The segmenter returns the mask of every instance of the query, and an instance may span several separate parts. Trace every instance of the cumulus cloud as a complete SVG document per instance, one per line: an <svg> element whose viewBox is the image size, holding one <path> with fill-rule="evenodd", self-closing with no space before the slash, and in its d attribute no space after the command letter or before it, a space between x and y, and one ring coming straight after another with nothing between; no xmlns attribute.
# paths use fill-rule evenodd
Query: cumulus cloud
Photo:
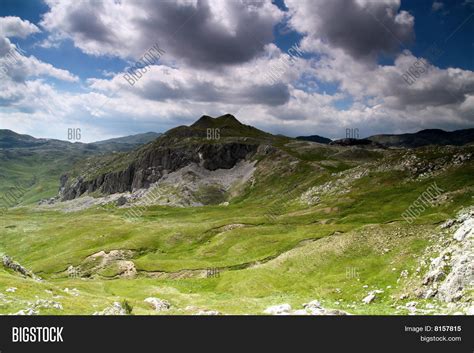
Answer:
<svg viewBox="0 0 474 353"><path fill-rule="evenodd" d="M243 104L282 105L290 99L288 84L281 82L271 85L257 76L249 74L253 68L249 65L247 74L239 76L238 71L242 72L244 70L228 70L221 74L211 74L205 71L194 70L183 68L173 68L162 65L148 66L147 71L134 87L130 87L121 74L110 80L89 80L91 88L106 92L114 92L120 90L124 90L143 99L151 100L159 102L172 100L176 102L183 100L205 103L214 103L219 102L224 103ZM258 62L251 65L259 66ZM229 86L229 79L233 81Z"/></svg>
<svg viewBox="0 0 474 353"><path fill-rule="evenodd" d="M43 17L42 26L55 34L57 38L71 38L76 46L86 53L96 55L115 55L124 58L136 58L155 43L159 43L175 61L184 62L190 66L212 68L246 62L262 53L266 44L273 41L273 27L284 14L269 1L251 1L247 0L235 1L214 0L176 1L146 1L121 3L89 1L71 2L47 0L50 11Z"/></svg>
<svg viewBox="0 0 474 353"><path fill-rule="evenodd" d="M474 94L474 72L455 68L440 69L426 58L415 57L408 49L401 52L403 44L414 38L414 17L405 11L400 11L400 2L396 0L388 0L375 2L362 0L303 1L287 0L291 15L289 23L292 27L305 35L301 42L301 47L306 51L317 55L307 71L320 82L336 84L338 91L353 99L353 103L349 108L332 112L339 122L346 122L358 127L362 125L374 131L403 131L435 126L464 128L472 126L474 115L466 113L472 103L471 98ZM417 62L422 61L424 70L412 84L408 84L401 76ZM377 64L379 54L389 54L394 58L393 64ZM300 115L309 116L311 109L304 113L305 109L303 104L298 104ZM322 109L317 111L318 119L328 115L328 110ZM280 109L274 114L282 113L285 109ZM325 129L332 130L329 124Z"/></svg>
<svg viewBox="0 0 474 353"><path fill-rule="evenodd" d="M91 79L87 81L92 89L111 96L111 92L126 93L142 99L159 102L166 102L171 101L178 105L188 102L211 105L219 103L239 106L248 105L280 106L285 104L291 99L290 86L293 82L297 82L309 67L310 63L303 60L295 60L281 75L276 82L268 81L268 71L278 63L284 54L274 45L267 45L264 50L264 54L256 59L236 66L230 66L218 71L209 71L204 68L178 67L173 67L161 64L147 66L143 76L131 86L121 72L113 77L104 79Z"/></svg>
<svg viewBox="0 0 474 353"><path fill-rule="evenodd" d="M24 83L28 77L48 76L67 81L77 81L78 77L72 74L68 70L59 69L48 63L42 61L33 56L27 56L27 53L11 42L9 38L14 37L24 38L31 34L40 32L39 28L28 21L20 19L19 17L8 16L6 17L0 17L0 74L4 80L11 81L10 84L16 83Z"/></svg>
<svg viewBox="0 0 474 353"><path fill-rule="evenodd" d="M474 72L455 68L441 69L430 63L425 58L417 57L407 50L397 56L393 65L382 65L370 66L355 60L350 56L339 50L327 48L322 49L325 54L313 67L313 74L323 81L338 83L340 89L348 93L357 100L363 101L368 97L374 98L379 102L384 102L394 108L403 109L407 106L444 105L462 103L469 94L474 93ZM423 63L423 71L415 81L410 86L402 77L417 61ZM344 70L340 68L350 68L350 70Z"/></svg>
<svg viewBox="0 0 474 353"><path fill-rule="evenodd" d="M78 81L78 77L66 70L57 68L50 64L42 61L24 51L12 42L8 37L18 37L23 38L31 34L39 32L38 28L34 25L17 17L0 17L0 74L2 82L2 90L0 90L0 105L5 113L0 116L2 126L7 127L11 121L10 117L15 116L15 125L26 121L27 116L35 120L42 114L48 114L55 117L53 111L59 104L65 108L64 94L60 94L49 84L44 81L45 78L54 78L64 81L74 82ZM31 125L31 121L27 124Z"/></svg>
<svg viewBox="0 0 474 353"><path fill-rule="evenodd" d="M463 103L470 94L474 94L474 72L455 68L440 69L432 64L427 63L425 70L415 82L411 85L407 85L405 81L400 81L399 73L407 71L410 66L416 61L421 59L409 54L407 55L400 55L395 62L394 67L381 67L379 71L380 77L385 75L384 82L381 94L385 96L385 101L397 108L401 109L406 106L413 106L417 107L430 106L439 106L457 104Z"/></svg>
<svg viewBox="0 0 474 353"><path fill-rule="evenodd" d="M405 11L400 11L400 0L383 0L379 1L359 0L285 0L292 14L290 25L301 33L305 33L311 39L322 39L334 47L341 49L353 57L359 59L375 59L379 53L391 54L395 52L402 46L414 38L414 17Z"/></svg>
<svg viewBox="0 0 474 353"><path fill-rule="evenodd" d="M33 56L29 56L22 50L12 43L8 38L0 37L0 72L3 80L10 81L9 84L19 83L23 83L30 78L45 76L52 77L60 80L73 82L78 81L78 77L70 73L69 71L57 68L50 64L42 61Z"/></svg>
<svg viewBox="0 0 474 353"><path fill-rule="evenodd" d="M0 17L0 36L7 37L12 37L25 38L30 35L36 33L40 32L40 30L37 26L26 20L23 20L18 17L10 16L5 17Z"/></svg>

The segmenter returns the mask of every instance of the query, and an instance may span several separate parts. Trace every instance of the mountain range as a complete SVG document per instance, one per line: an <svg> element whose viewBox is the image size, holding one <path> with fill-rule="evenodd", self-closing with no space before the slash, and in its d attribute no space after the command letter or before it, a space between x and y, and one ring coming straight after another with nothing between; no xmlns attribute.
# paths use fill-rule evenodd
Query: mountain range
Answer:
<svg viewBox="0 0 474 353"><path fill-rule="evenodd" d="M400 147L413 148L430 145L451 145L458 146L468 144L474 142L474 128L466 129L449 132L439 129L426 129L415 133L397 134L399 135L392 134L374 135L367 138L367 139L375 142L387 147Z"/></svg>
<svg viewBox="0 0 474 353"><path fill-rule="evenodd" d="M458 130L450 132L439 129L426 129L415 133L393 134L384 134L374 135L361 139L350 139L346 138L339 140L332 141L332 140L318 135L302 136L295 137L296 139L316 142L326 144L333 142L340 145L370 145L370 141L384 147L409 148L413 148L431 145L456 145L456 146L468 144L474 142L474 129L468 129Z"/></svg>
<svg viewBox="0 0 474 353"><path fill-rule="evenodd" d="M52 139L37 138L27 135L18 134L10 130L0 130L0 157L3 167L0 175L3 179L0 188L6 190L16 182L27 183L35 175L37 186L42 192L24 195L24 202L34 202L48 195L54 196L57 190L57 180L61 179L59 197L64 200L75 198L86 192L93 192L100 189L110 193L122 192L148 186L158 181L163 174L175 171L189 164L202 162L207 169L231 168L249 152L255 153L259 146L263 144L280 147L294 139L280 135L273 135L248 125L243 124L229 113L216 118L204 115L190 126L179 126L168 131L164 134L151 132L90 143L70 142ZM389 135L376 135L363 139L343 139L334 141L317 135L296 137L296 140L343 146L357 146L361 148L412 148L430 145L462 145L474 142L474 129L459 130L451 132L435 129L430 129L411 134ZM208 136L209 131L218 131L218 136Z"/></svg>
<svg viewBox="0 0 474 353"><path fill-rule="evenodd" d="M121 151L134 149L140 145L145 144L155 139L161 135L161 133L150 132L105 140L91 143L72 142L54 139L39 138L35 138L29 135L15 133L14 131L4 129L0 129L0 148L4 149L21 148L73 148L105 151Z"/></svg>

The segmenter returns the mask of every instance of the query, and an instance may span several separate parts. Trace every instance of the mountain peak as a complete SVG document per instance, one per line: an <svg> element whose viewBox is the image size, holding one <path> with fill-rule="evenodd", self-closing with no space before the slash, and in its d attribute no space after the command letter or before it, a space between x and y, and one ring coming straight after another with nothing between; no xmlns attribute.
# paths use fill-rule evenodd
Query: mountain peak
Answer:
<svg viewBox="0 0 474 353"><path fill-rule="evenodd" d="M236 122L240 124L241 124L236 117L231 114L225 114L215 119L217 120L229 122Z"/></svg>
<svg viewBox="0 0 474 353"><path fill-rule="evenodd" d="M199 127L206 126L213 123L211 122L215 119L210 116L206 115L203 115L195 122L190 126L195 127Z"/></svg>
<svg viewBox="0 0 474 353"><path fill-rule="evenodd" d="M224 115L214 118L208 115L204 115L191 125L191 127L198 128L210 128L225 127L223 126L230 127L236 127L245 126L241 122L236 119L234 115L228 114L224 114Z"/></svg>
<svg viewBox="0 0 474 353"><path fill-rule="evenodd" d="M160 141L161 144L165 143L166 139L173 138L181 138L193 137L202 138L207 140L209 129L219 129L220 137L246 138L261 139L273 139L275 136L248 125L242 123L231 114L225 114L215 118L207 115L202 115L199 119L189 126L181 126L168 130Z"/></svg>

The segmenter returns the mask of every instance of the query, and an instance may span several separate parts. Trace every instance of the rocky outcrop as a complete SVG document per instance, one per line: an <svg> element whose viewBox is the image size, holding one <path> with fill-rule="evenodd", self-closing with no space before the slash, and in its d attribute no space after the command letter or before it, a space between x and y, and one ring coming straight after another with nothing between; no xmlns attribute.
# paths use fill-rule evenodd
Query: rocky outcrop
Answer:
<svg viewBox="0 0 474 353"><path fill-rule="evenodd" d="M144 300L144 301L152 306L154 310L158 312L170 309L171 305L165 300L160 299L155 297L149 297Z"/></svg>
<svg viewBox="0 0 474 353"><path fill-rule="evenodd" d="M71 278L96 277L97 275L104 276L104 272L109 277L134 278L137 273L134 262L131 259L135 253L131 250L110 250L109 252L101 251L87 257L80 265L75 267L71 265L67 269L64 274Z"/></svg>
<svg viewBox="0 0 474 353"><path fill-rule="evenodd" d="M434 297L444 302L450 303L464 301L466 294L474 288L474 277L472 264L474 257L474 208L471 207L460 212L455 219L446 222L440 227L447 230L451 237L442 241L438 246L439 253L437 257L431 259L428 271L423 280L424 288L419 292L419 296L425 298L430 298Z"/></svg>
<svg viewBox="0 0 474 353"><path fill-rule="evenodd" d="M311 205L318 204L321 200L321 198L330 195L342 195L350 192L354 181L358 180L368 175L370 171L368 168L362 167L357 167L341 172L332 174L333 179L323 184L312 187L305 192L300 197L300 202L304 204Z"/></svg>
<svg viewBox="0 0 474 353"><path fill-rule="evenodd" d="M6 255L2 255L2 262L4 267L8 269L12 270L26 277L30 277L34 279L39 280L40 278L35 275L35 274L24 267L18 263L12 260L13 259Z"/></svg>
<svg viewBox="0 0 474 353"><path fill-rule="evenodd" d="M148 187L152 184L160 180L163 176L189 165L195 163L208 170L229 169L233 167L240 161L257 151L259 145L236 142L229 143L197 144L178 147L166 147L150 148L146 150L126 168L122 170L102 174L91 180L85 180L82 176L71 181L66 173L60 178L60 199L64 201L76 198L87 192L91 193L97 191L103 194L121 193Z"/></svg>

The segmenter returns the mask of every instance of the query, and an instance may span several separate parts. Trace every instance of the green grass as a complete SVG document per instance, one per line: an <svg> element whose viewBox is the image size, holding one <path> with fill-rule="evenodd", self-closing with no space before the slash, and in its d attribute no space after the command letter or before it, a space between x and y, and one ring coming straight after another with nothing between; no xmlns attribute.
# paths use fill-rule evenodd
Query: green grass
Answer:
<svg viewBox="0 0 474 353"><path fill-rule="evenodd" d="M21 189L20 191L15 193L16 197L8 202L8 206L25 205L34 203L40 200L53 197L58 194L60 176L74 165L75 162L91 154L91 152L78 149L71 148L69 149L13 149L0 151L0 200L4 196L16 190ZM0 201L0 208L2 205L2 201Z"/></svg>
<svg viewBox="0 0 474 353"><path fill-rule="evenodd" d="M290 171L284 155L281 164L270 164L264 159L260 160L254 188L248 187L226 207L215 205L194 208L148 207L139 221L131 222L125 218L126 210L111 206L72 213L36 209L30 206L8 210L2 217L0 227L0 250L44 278L43 283L22 277L0 268L0 292L13 300L9 302L0 301L0 313L13 313L23 308L36 297L60 301L65 310L41 309L41 314L89 314L103 309L115 301L128 303L132 314L153 314L152 308L142 300L152 295L169 301L173 305L168 314L191 314L200 309L211 309L230 314L261 313L267 306L286 303L298 309L304 303L317 298L328 308L339 308L355 314L395 314L400 294L407 290L408 284L398 279L402 270L413 271L421 254L425 251L430 235L437 232L436 225L441 221L451 217L460 209L471 204L474 196L473 163L453 168L427 179L411 179L405 170L379 172L374 170L361 179L353 181L345 193L323 196L319 204L311 206L300 204L298 197L310 187L323 184L332 179L334 170L314 168L312 163L330 157L317 153L306 156ZM138 271L138 277L133 279L113 278L119 272L116 263L104 267L94 279L71 279L63 273L70 265L78 266L93 253L120 249L135 250L133 261ZM402 221L401 214L434 181L449 195L449 199L439 206L428 208L411 226ZM192 275L192 270L204 270L219 267L220 275L216 278L198 278ZM373 289L384 290L371 305L365 305L360 301ZM334 159L341 167L365 162L368 158L348 160L347 153L341 159ZM203 190L202 195L218 203L222 202L214 190ZM77 288L80 295L75 297L62 291L66 288ZM274 218L268 218L270 207L278 206L278 213ZM167 277L151 278L155 273L167 272ZM19 288L15 294L4 292L9 287ZM226 225L242 225L226 231ZM191 276L182 278L177 275L188 272ZM394 152L394 162L401 156ZM370 155L372 162L380 157Z"/></svg>

